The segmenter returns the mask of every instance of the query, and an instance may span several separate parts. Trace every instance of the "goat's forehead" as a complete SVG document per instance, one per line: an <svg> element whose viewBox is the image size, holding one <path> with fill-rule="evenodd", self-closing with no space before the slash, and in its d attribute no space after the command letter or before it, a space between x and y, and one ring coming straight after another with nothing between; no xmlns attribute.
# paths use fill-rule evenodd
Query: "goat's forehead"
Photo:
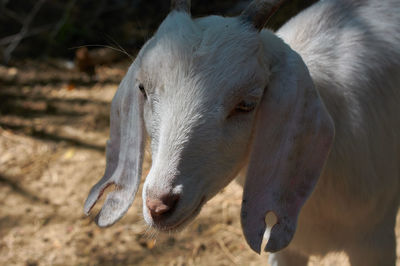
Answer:
<svg viewBox="0 0 400 266"><path fill-rule="evenodd" d="M237 83L241 80L248 80L254 77L255 70L258 66L257 54L260 50L260 41L257 33L249 27L243 24L236 18L226 18L214 16L193 20L186 14L176 12L167 17L153 37L143 49L140 60L141 71L146 78L158 83L162 83L163 86L174 85L179 82L184 83L185 80L195 80L203 85L212 84L219 87L225 84L229 88L230 83Z"/></svg>

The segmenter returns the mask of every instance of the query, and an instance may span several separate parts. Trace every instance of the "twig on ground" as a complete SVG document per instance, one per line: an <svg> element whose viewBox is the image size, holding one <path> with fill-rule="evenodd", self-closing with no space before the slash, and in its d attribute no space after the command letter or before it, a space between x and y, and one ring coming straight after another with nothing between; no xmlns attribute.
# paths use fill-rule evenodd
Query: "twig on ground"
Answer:
<svg viewBox="0 0 400 266"><path fill-rule="evenodd" d="M26 38L36 35L37 35L43 32L47 31L52 28L53 24L49 24L47 25L46 25L34 28L28 32L23 36L23 39ZM5 38L0 39L0 46L5 45L6 45L12 42L21 34L19 33L8 36L4 37Z"/></svg>
<svg viewBox="0 0 400 266"><path fill-rule="evenodd" d="M229 251L225 244L221 239L217 239L217 242L221 249L230 261L231 260L236 266L238 263L237 258Z"/></svg>
<svg viewBox="0 0 400 266"><path fill-rule="evenodd" d="M7 64L11 58L12 53L17 47L21 41L25 36L28 32L31 24L33 20L46 0L38 0L35 4L32 10L24 22L22 27L20 31L9 45L4 51L3 56L4 54L4 62Z"/></svg>
<svg viewBox="0 0 400 266"><path fill-rule="evenodd" d="M10 18L11 18L21 24L25 23L24 22L23 19L20 15L13 11L9 9L4 6L1 9L1 13L2 13Z"/></svg>

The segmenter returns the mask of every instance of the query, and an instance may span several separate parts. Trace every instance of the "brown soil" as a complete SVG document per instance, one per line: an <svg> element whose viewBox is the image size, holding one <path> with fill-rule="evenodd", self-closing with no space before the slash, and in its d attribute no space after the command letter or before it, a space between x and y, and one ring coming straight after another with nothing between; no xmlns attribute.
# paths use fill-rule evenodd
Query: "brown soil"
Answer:
<svg viewBox="0 0 400 266"><path fill-rule="evenodd" d="M268 254L256 255L246 244L241 231L239 219L241 189L236 183L232 183L204 207L198 218L182 232L174 235L159 234L147 228L141 214L141 198L139 192L133 205L123 219L110 228L100 229L92 222L93 217L86 217L83 213L83 203L91 186L102 176L105 167L104 148L108 133L108 122L109 104L128 63L121 63L111 67L97 67L98 79L93 83L82 74L66 70L54 63L23 62L16 68L0 67L0 259L0 265L209 265L266 265ZM334 254L322 259L312 258L310 265L347 265L347 257L342 254ZM150 163L148 156L144 164L144 175L148 171Z"/></svg>

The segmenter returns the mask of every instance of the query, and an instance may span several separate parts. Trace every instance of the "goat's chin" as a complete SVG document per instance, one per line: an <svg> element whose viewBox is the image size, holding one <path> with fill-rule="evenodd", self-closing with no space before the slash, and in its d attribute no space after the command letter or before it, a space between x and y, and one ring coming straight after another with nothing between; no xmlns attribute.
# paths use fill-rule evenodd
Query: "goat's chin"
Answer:
<svg viewBox="0 0 400 266"><path fill-rule="evenodd" d="M206 197L203 197L197 207L191 211L189 215L187 215L180 219L174 219L174 222L169 219L168 219L164 222L158 223L154 223L156 222L152 221L149 224L151 227L161 232L171 233L180 232L195 219L200 212L206 201Z"/></svg>

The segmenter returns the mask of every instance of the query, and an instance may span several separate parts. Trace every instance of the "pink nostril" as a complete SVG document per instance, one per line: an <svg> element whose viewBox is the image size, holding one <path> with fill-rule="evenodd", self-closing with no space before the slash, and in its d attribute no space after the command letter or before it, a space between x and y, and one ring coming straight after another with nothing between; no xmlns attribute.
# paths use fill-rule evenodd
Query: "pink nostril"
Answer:
<svg viewBox="0 0 400 266"><path fill-rule="evenodd" d="M166 215L167 213L171 213L176 205L179 199L179 195L167 194L156 199L150 198L146 198L146 205L149 210L152 217L155 218L161 218L162 215Z"/></svg>

